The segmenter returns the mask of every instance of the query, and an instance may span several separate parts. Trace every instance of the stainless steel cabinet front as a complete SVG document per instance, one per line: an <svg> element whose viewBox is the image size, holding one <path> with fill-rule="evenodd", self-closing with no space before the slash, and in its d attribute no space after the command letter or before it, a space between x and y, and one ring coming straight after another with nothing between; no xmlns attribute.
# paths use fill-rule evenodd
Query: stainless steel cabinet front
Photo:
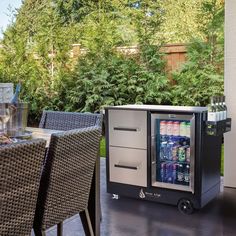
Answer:
<svg viewBox="0 0 236 236"><path fill-rule="evenodd" d="M134 149L118 147L109 147L109 165L110 181L120 183L133 185L147 187L147 150Z"/></svg>
<svg viewBox="0 0 236 236"><path fill-rule="evenodd" d="M145 111L123 110L109 110L109 145L112 146L128 147L132 148L147 149L147 112Z"/></svg>

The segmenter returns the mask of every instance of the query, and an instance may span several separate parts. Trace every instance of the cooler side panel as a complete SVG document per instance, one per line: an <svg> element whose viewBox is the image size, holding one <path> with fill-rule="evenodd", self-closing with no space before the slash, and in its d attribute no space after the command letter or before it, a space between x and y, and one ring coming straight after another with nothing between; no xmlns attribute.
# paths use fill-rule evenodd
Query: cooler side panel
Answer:
<svg viewBox="0 0 236 236"><path fill-rule="evenodd" d="M210 136L206 135L206 125L205 123L208 115L204 112L201 116L199 115L196 129L198 138L196 144L196 173L195 177L196 191L196 198L200 200L200 207L204 206L218 195L220 191L221 178L220 176L221 158L221 154L222 136Z"/></svg>
<svg viewBox="0 0 236 236"><path fill-rule="evenodd" d="M202 170L202 194L206 193L208 191L215 186L220 183L220 177L221 157L221 152L222 136L210 136L204 135L203 144L202 165L201 164Z"/></svg>

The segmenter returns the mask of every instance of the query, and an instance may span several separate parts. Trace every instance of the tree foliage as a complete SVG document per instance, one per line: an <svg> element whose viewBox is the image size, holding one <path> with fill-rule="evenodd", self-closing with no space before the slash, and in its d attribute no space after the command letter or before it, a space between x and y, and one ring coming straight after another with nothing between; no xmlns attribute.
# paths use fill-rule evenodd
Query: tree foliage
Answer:
<svg viewBox="0 0 236 236"><path fill-rule="evenodd" d="M160 1L163 12L164 17L164 21L159 35L157 35L157 38L164 38L167 43L174 43L183 42L188 43L192 38L197 37L202 37L201 33L198 29L199 25L199 22L197 18L199 11L200 6L205 0L167 0L163 1Z"/></svg>
<svg viewBox="0 0 236 236"><path fill-rule="evenodd" d="M211 94L221 93L223 85L222 81L223 77L223 0L167 0L163 1L145 0L25 0L22 6L16 13L16 19L5 32L0 51L0 79L4 82L22 82L23 88L21 98L31 104L31 117L34 119L40 116L41 110L46 109L76 111L98 111L102 106L111 104L142 103L161 104L204 105ZM171 87L165 71L165 62L159 48L164 44L169 42L191 42L188 51L188 61L181 70L174 73L175 86ZM79 57L76 67L70 57L70 51L72 43L80 43L82 47L87 48L87 54ZM126 46L128 45L138 45L140 53L134 57L121 55L116 51L116 46Z"/></svg>
<svg viewBox="0 0 236 236"><path fill-rule="evenodd" d="M118 1L114 1L112 5L110 1L99 1L97 10L96 8L79 23L82 27L81 34L81 41L85 47L89 49L88 53L84 57L80 57L76 68L73 74L73 81L75 81L67 95L68 103L67 109L87 111L96 111L104 105L118 105L130 103L164 103L168 101L169 94L168 89L168 82L164 69L165 63L161 57L160 46L158 45L153 46L153 32L159 29L161 22L161 16L157 14L150 17L148 14L152 8L153 11L158 8L158 3L154 5L154 1L146 1L137 8L130 7L130 5L123 5ZM123 41L123 35L119 33L119 26L125 23L128 25L127 18L131 19L129 27L135 31L139 40L140 50L140 55L134 58L125 57L116 52L115 47L128 41L127 38Z"/></svg>
<svg viewBox="0 0 236 236"><path fill-rule="evenodd" d="M74 27L65 27L61 21L61 18L55 13L55 9L53 5L50 5L51 1L47 0L38 1L32 0L26 0L17 13L16 21L5 31L0 56L0 68L2 75L2 81L21 82L23 90L21 94L21 99L28 101L31 105L31 114L37 117L41 114L38 112L51 103L54 97L58 95L58 87L62 80L61 76L70 73L70 67L69 52L71 45L74 41Z"/></svg>
<svg viewBox="0 0 236 236"><path fill-rule="evenodd" d="M173 92L172 99L174 104L183 105L200 105L205 106L209 102L209 98L214 95L218 95L223 93L224 63L224 43L223 36L224 14L224 5L222 1L212 0L208 0L201 5L202 9L199 15L199 21L201 21L200 31L204 37L204 40L196 38L188 45L188 61L183 66L181 70L174 73L174 79L176 82Z"/></svg>

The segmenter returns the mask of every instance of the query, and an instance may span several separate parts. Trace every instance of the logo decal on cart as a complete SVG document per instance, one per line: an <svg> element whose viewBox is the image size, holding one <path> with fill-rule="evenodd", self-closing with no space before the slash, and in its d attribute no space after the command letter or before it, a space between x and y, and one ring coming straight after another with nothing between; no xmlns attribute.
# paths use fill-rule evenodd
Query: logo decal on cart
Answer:
<svg viewBox="0 0 236 236"><path fill-rule="evenodd" d="M141 189L139 195L140 198L144 199L145 197L145 195L142 188Z"/></svg>

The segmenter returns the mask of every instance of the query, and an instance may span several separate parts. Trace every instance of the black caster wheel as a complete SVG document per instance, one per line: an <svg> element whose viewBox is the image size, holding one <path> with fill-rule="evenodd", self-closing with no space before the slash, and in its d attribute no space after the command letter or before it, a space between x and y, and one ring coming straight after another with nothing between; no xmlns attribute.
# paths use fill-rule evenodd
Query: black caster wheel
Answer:
<svg viewBox="0 0 236 236"><path fill-rule="evenodd" d="M192 214L194 210L193 205L191 201L187 199L181 199L178 203L178 209L181 213L189 215Z"/></svg>

